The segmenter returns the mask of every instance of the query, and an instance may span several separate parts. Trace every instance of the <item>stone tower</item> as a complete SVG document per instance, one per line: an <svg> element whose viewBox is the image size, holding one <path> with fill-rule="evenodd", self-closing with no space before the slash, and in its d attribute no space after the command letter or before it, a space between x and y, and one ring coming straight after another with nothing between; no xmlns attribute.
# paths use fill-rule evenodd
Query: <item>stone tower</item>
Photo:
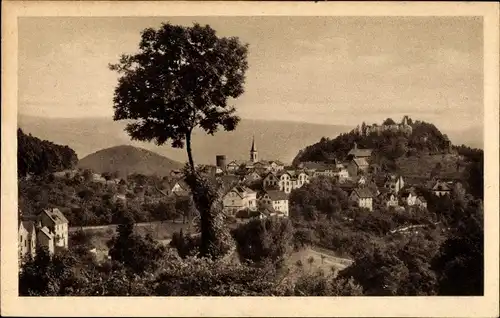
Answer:
<svg viewBox="0 0 500 318"><path fill-rule="evenodd" d="M258 161L258 153L256 148L255 145L254 137L253 136L252 143L252 144L250 152L250 161L254 163Z"/></svg>

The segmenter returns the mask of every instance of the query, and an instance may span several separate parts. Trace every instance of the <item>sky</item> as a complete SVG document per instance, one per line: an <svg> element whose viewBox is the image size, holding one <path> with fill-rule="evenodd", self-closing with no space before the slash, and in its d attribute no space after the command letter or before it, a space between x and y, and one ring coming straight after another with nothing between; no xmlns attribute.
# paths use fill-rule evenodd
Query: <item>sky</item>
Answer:
<svg viewBox="0 0 500 318"><path fill-rule="evenodd" d="M241 118L300 121L311 123L356 125L362 122L380 122L388 116L398 121L405 115L434 123L448 129L481 126L483 122L483 42L482 19L471 17L174 17L99 17L32 17L19 19L18 83L19 113L27 115L53 117L80 117L113 116L112 101L118 75L108 69L108 64L117 62L121 54L137 52L141 29L148 27L158 28L163 21L183 25L208 24L216 30L219 36L236 36L249 45L248 68L244 94L233 102Z"/></svg>

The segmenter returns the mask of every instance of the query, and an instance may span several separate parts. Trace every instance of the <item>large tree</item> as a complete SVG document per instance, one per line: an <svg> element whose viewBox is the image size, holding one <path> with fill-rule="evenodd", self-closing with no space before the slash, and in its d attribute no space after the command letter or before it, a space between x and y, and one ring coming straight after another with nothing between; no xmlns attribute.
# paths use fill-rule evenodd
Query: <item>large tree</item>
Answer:
<svg viewBox="0 0 500 318"><path fill-rule="evenodd" d="M114 96L114 120L130 120L125 129L133 140L154 141L159 146L169 141L174 148L186 148L190 167L194 172L194 162L191 149L191 139L193 130L198 127L213 135L220 127L228 131L234 130L240 119L235 114L235 108L228 103L230 98L238 98L244 91L245 73L248 67L247 60L248 44L242 44L237 37L217 37L215 30L210 27L197 24L191 27L178 26L165 23L158 29L148 28L142 31L138 54L122 55L119 63L110 65L111 70L117 71L120 75Z"/></svg>

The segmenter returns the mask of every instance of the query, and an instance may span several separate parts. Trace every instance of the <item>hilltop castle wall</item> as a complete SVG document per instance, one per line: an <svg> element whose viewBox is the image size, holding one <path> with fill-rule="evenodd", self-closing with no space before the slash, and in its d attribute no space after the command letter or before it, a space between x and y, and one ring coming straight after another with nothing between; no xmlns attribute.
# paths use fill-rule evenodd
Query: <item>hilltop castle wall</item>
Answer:
<svg viewBox="0 0 500 318"><path fill-rule="evenodd" d="M381 133L386 131L393 132L402 132L406 134L412 134L412 127L408 124L408 120L405 115L401 123L397 124L385 125L376 125L378 124L367 125L363 127L357 126L355 132L360 135L367 136L373 133L381 134Z"/></svg>

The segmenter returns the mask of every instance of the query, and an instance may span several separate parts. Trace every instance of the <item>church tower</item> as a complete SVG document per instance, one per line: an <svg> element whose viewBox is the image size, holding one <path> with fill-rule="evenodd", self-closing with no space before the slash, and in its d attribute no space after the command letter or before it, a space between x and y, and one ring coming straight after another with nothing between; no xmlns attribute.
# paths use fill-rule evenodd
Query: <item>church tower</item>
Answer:
<svg viewBox="0 0 500 318"><path fill-rule="evenodd" d="M250 152L250 161L254 163L258 161L258 153L256 149L255 144L254 138L253 136L252 143L252 144Z"/></svg>

